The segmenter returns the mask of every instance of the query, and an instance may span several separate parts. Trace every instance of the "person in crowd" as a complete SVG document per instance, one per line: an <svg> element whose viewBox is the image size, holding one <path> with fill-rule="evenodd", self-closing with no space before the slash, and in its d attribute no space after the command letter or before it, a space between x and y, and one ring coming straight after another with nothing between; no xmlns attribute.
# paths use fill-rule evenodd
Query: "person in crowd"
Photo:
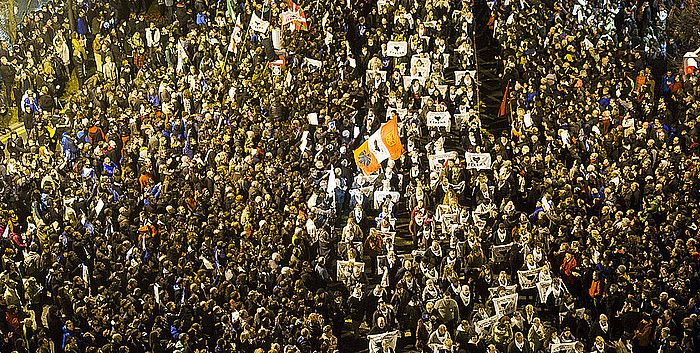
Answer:
<svg viewBox="0 0 700 353"><path fill-rule="evenodd" d="M541 353L564 350L595 352L695 352L698 342L700 171L700 81L696 75L655 66L672 53L663 14L675 3L587 2L474 2L461 0L333 2L159 1L161 19L144 12L147 3L101 2L80 4L74 29L64 0L51 0L21 19L14 46L0 46L0 73L6 101L17 109L25 131L3 137L0 167L0 352L345 352L374 347L379 351ZM494 33L499 45L508 129L481 126L476 30ZM378 140L405 148L367 174L359 152L365 140L375 157L387 154ZM396 134L385 133L390 121L396 121ZM67 90L75 69L77 89Z"/></svg>

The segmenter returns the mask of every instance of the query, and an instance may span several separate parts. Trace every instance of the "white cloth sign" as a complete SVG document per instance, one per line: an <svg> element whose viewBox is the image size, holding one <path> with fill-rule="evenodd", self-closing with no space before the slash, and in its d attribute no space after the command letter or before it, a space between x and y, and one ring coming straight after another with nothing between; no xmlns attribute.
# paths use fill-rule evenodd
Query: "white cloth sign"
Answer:
<svg viewBox="0 0 700 353"><path fill-rule="evenodd" d="M398 203L400 195L398 192L392 191L375 191L374 194L374 207L375 209L379 209L380 205L383 203L387 196L391 196L392 197L392 201L394 204Z"/></svg>
<svg viewBox="0 0 700 353"><path fill-rule="evenodd" d="M388 107L386 115L386 119L388 120L392 117L392 113L395 111L396 112L398 116L398 120L400 121L404 120L407 116L408 115L408 111L407 109L389 108Z"/></svg>
<svg viewBox="0 0 700 353"><path fill-rule="evenodd" d="M511 286L506 286L502 287L505 291L505 295L509 295L513 294L517 292L517 285L509 285ZM498 291L500 287L490 287L488 288L490 296L494 297L498 297Z"/></svg>
<svg viewBox="0 0 700 353"><path fill-rule="evenodd" d="M278 28L273 28L271 31L271 37L273 45L273 48L277 50L281 50L282 49L281 40L281 30Z"/></svg>
<svg viewBox="0 0 700 353"><path fill-rule="evenodd" d="M537 289L538 291L539 299L541 303L545 303L547 298L547 295L548 291L552 284L552 283L551 279L547 281L541 281L536 284Z"/></svg>
<svg viewBox="0 0 700 353"><path fill-rule="evenodd" d="M519 283L522 289L528 289L535 288L538 277L540 272L542 268L539 267L532 270L521 270L517 271L518 275Z"/></svg>
<svg viewBox="0 0 700 353"><path fill-rule="evenodd" d="M346 261L342 261L338 260L337 263L337 280L343 282L352 279L359 279L364 272L364 262Z"/></svg>
<svg viewBox="0 0 700 353"><path fill-rule="evenodd" d="M383 346L386 344L390 347L392 352L395 350L397 340L399 336L399 332L396 330L387 333L372 335L368 335L369 345L369 353L379 353L384 352Z"/></svg>
<svg viewBox="0 0 700 353"><path fill-rule="evenodd" d="M440 171L448 160L456 160L457 156L457 152L452 152L442 153L428 156L430 168L431 172L436 172Z"/></svg>
<svg viewBox="0 0 700 353"><path fill-rule="evenodd" d="M512 313L517 309L518 295L517 293L516 293L492 299L496 315L499 316L506 315Z"/></svg>
<svg viewBox="0 0 700 353"><path fill-rule="evenodd" d="M511 248L513 244L514 243L508 243L510 244L500 245L493 245L492 248L492 261L497 262L502 262L506 261Z"/></svg>
<svg viewBox="0 0 700 353"><path fill-rule="evenodd" d="M304 61L307 65L315 67L320 69L322 66L322 61L308 58L305 58Z"/></svg>
<svg viewBox="0 0 700 353"><path fill-rule="evenodd" d="M315 126L319 125L318 118L318 114L316 113L308 113L307 115L308 121L310 125L315 125Z"/></svg>
<svg viewBox="0 0 700 353"><path fill-rule="evenodd" d="M256 13L253 13L250 22L250 28L255 31L258 32L262 33L266 33L270 24L268 21L265 21L258 17Z"/></svg>
<svg viewBox="0 0 700 353"><path fill-rule="evenodd" d="M475 331L482 339L487 337L490 331L490 328L499 320L501 316L495 315L475 322L474 327Z"/></svg>
<svg viewBox="0 0 700 353"><path fill-rule="evenodd" d="M390 41L387 43L386 52L386 56L395 57L402 57L406 55L408 47L407 42L404 41L400 42Z"/></svg>
<svg viewBox="0 0 700 353"><path fill-rule="evenodd" d="M468 70L464 71L454 71L455 77L455 85L459 85L461 83L467 72L470 73L471 78L474 79L476 76L476 70Z"/></svg>
<svg viewBox="0 0 700 353"><path fill-rule="evenodd" d="M451 116L449 112L428 112L426 116L427 120L427 126L432 127L442 127L446 128L450 127L451 123Z"/></svg>
<svg viewBox="0 0 700 353"><path fill-rule="evenodd" d="M491 157L489 153L475 153L465 152L465 168L468 169L478 169L476 170L491 169Z"/></svg>
<svg viewBox="0 0 700 353"><path fill-rule="evenodd" d="M429 77L431 72L431 63L430 58L426 57L422 57L418 55L414 55L411 59L411 74L422 77Z"/></svg>
<svg viewBox="0 0 700 353"><path fill-rule="evenodd" d="M566 343L561 343L551 344L551 353L571 353L575 352L575 347L578 342L570 342Z"/></svg>

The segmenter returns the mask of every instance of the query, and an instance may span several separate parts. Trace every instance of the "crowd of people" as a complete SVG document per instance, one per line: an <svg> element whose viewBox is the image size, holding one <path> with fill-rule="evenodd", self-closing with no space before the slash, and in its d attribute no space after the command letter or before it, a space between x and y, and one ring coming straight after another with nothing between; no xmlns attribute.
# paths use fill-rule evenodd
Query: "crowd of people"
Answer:
<svg viewBox="0 0 700 353"><path fill-rule="evenodd" d="M77 1L70 17L65 1L53 0L21 21L14 45L0 45L0 75L6 104L16 108L26 134L11 132L0 146L0 352L234 352L275 353L348 352L369 347L370 352L451 352L527 353L588 352L694 352L699 344L700 254L698 247L700 180L700 81L673 66L661 77L653 77L646 48L660 48L653 59L666 54L665 18L672 2L576 1L490 1L492 30L501 45L508 131L489 131L480 123L475 46L474 2L463 0L308 1L159 1L149 11L147 3ZM396 121L405 153L366 176L352 153L388 120ZM431 120L435 112L450 119L438 124Z"/></svg>

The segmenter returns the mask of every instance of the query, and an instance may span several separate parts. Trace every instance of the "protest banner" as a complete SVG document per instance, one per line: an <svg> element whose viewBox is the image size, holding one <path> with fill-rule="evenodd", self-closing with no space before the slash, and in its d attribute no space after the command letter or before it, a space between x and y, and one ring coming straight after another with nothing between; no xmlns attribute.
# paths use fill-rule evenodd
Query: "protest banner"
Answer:
<svg viewBox="0 0 700 353"><path fill-rule="evenodd" d="M336 271L337 280L341 282L345 282L351 279L359 279L364 272L364 262L349 261L345 261L337 260Z"/></svg>
<svg viewBox="0 0 700 353"><path fill-rule="evenodd" d="M474 323L474 328L475 332L481 339L485 339L489 336L490 332L490 328L499 320L501 316L495 315L490 317L480 320Z"/></svg>
<svg viewBox="0 0 700 353"><path fill-rule="evenodd" d="M383 275L389 264L388 257L387 255L380 255L376 257L377 263L377 275ZM402 254L400 255L396 255L396 262L395 266L402 267L406 259L411 260L412 256L409 254Z"/></svg>
<svg viewBox="0 0 700 353"><path fill-rule="evenodd" d="M536 283L540 272L542 268L540 267L530 270L521 270L517 271L518 275L519 283L522 289L531 289L536 287Z"/></svg>
<svg viewBox="0 0 700 353"><path fill-rule="evenodd" d="M574 353L575 351L575 347L578 342L569 342L565 343L555 343L551 344L551 348L550 352L553 353Z"/></svg>
<svg viewBox="0 0 700 353"><path fill-rule="evenodd" d="M431 69L431 61L429 57L422 57L419 55L413 55L411 59L411 74L414 75L427 78L430 77Z"/></svg>
<svg viewBox="0 0 700 353"><path fill-rule="evenodd" d="M461 85L464 78L467 72L469 72L472 79L475 79L476 75L476 70L468 70L464 71L454 71L455 79L455 85L459 86L460 85Z"/></svg>
<svg viewBox="0 0 700 353"><path fill-rule="evenodd" d="M266 33L270 24L268 21L265 21L258 17L256 13L253 13L251 17L250 24L250 28L254 31L262 33Z"/></svg>
<svg viewBox="0 0 700 353"><path fill-rule="evenodd" d="M429 165L431 172L436 172L440 171L449 160L456 160L458 155L457 152L447 152L445 153L437 154L428 156Z"/></svg>
<svg viewBox="0 0 700 353"><path fill-rule="evenodd" d="M383 244L386 244L387 242L391 242L391 244L394 244L396 232L384 232L379 230L375 228L371 228L369 232L370 233L370 237L379 235L382 239Z"/></svg>
<svg viewBox="0 0 700 353"><path fill-rule="evenodd" d="M309 66L319 69L322 67L322 61L309 58L304 58L304 63Z"/></svg>
<svg viewBox="0 0 700 353"><path fill-rule="evenodd" d="M368 335L369 347L369 353L380 353L385 352L384 346L389 346L387 347L392 349L388 350L392 352L395 350L397 340L399 336L399 331L395 330L390 332L379 334L372 335Z"/></svg>
<svg viewBox="0 0 700 353"><path fill-rule="evenodd" d="M379 70L367 70L365 75L366 85L370 86L372 85L374 81L376 76L378 75L382 78L381 79L382 82L386 82L387 71Z"/></svg>
<svg viewBox="0 0 700 353"><path fill-rule="evenodd" d="M503 262L507 260L508 258L508 254L510 250L513 245L512 241L511 243L503 245L493 245L491 251L492 249L492 255L491 257L493 262Z"/></svg>
<svg viewBox="0 0 700 353"><path fill-rule="evenodd" d="M374 207L375 209L379 209L380 205L383 203L387 196L391 196L392 200L395 204L398 203L399 198L400 196L399 192L391 191L375 191L374 194Z"/></svg>
<svg viewBox="0 0 700 353"><path fill-rule="evenodd" d="M491 157L489 153L475 153L465 152L465 168L468 169L478 169L476 170L491 169Z"/></svg>
<svg viewBox="0 0 700 353"><path fill-rule="evenodd" d="M428 112L426 116L427 120L426 125L429 127L438 127L449 128L451 124L451 116L449 112Z"/></svg>
<svg viewBox="0 0 700 353"><path fill-rule="evenodd" d="M408 91L415 79L416 80L417 80L421 87L425 87L426 77L414 76L403 76L403 81L404 89Z"/></svg>
<svg viewBox="0 0 700 353"><path fill-rule="evenodd" d="M388 41L386 48L386 56L393 57L402 57L406 55L408 50L408 43L404 41Z"/></svg>
<svg viewBox="0 0 700 353"><path fill-rule="evenodd" d="M404 120L407 117L408 113L408 109L391 108L387 108L386 118L388 119L391 118L393 112L397 112L398 120L400 121Z"/></svg>
<svg viewBox="0 0 700 353"><path fill-rule="evenodd" d="M517 309L518 296L517 292L512 294L507 295L500 297L496 297L492 298L496 315L499 316L506 315L512 313Z"/></svg>
<svg viewBox="0 0 700 353"><path fill-rule="evenodd" d="M553 281L549 280L547 281L543 281L537 282L536 287L537 287L539 299L541 303L545 303L547 298L547 294L550 287L551 287L552 282Z"/></svg>
<svg viewBox="0 0 700 353"><path fill-rule="evenodd" d="M511 286L495 287L490 287L488 288L490 296L493 297L498 297L498 292L499 288L504 288L505 290L505 295L509 295L513 294L517 292L517 285L509 285Z"/></svg>

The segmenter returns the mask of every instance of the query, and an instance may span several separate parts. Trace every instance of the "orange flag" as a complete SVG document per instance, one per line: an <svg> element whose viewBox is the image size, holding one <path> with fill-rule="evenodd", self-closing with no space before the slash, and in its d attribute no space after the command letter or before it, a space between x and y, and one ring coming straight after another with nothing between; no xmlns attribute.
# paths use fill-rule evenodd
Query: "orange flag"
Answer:
<svg viewBox="0 0 700 353"><path fill-rule="evenodd" d="M389 152L391 160L396 160L403 154L404 150L399 137L398 130L397 119L398 118L394 117L380 128L381 134L382 139L385 145Z"/></svg>
<svg viewBox="0 0 700 353"><path fill-rule="evenodd" d="M362 170L365 175L369 175L380 168L380 165L375 156L370 150L368 145L368 141L365 141L361 146L354 151L354 155L355 161L358 167Z"/></svg>
<svg viewBox="0 0 700 353"><path fill-rule="evenodd" d="M354 152L356 164L362 169L365 175L370 174L379 169L381 163L385 160L390 158L395 161L403 154L404 150L399 137L398 130L397 118L394 118L383 125L373 134L357 149Z"/></svg>

